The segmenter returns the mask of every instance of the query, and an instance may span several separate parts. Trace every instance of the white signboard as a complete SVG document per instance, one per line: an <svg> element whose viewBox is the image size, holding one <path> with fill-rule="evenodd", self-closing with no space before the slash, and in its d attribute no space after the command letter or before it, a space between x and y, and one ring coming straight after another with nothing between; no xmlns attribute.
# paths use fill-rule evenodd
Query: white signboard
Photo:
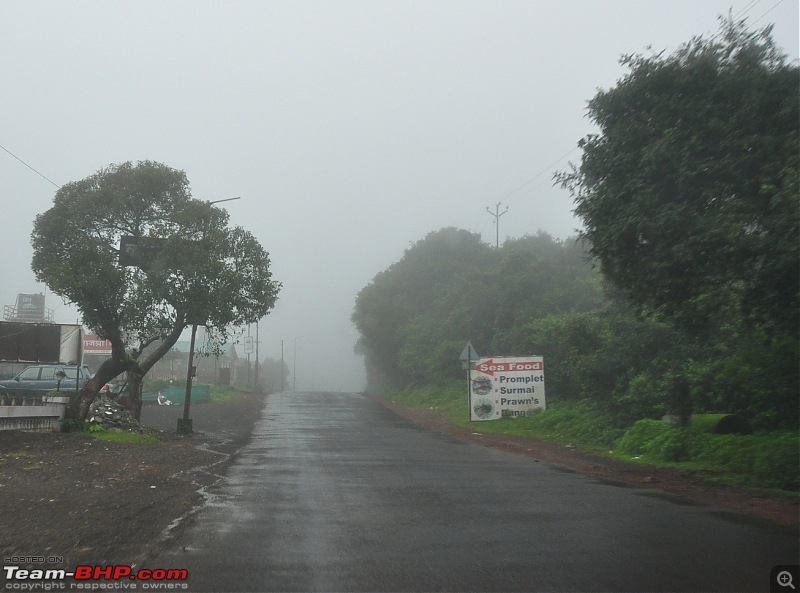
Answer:
<svg viewBox="0 0 800 593"><path fill-rule="evenodd" d="M545 409L544 366L542 356L530 357L504 357L482 358L477 361L470 375L469 397L470 401L470 418L474 421L494 420L506 416L524 416L533 411Z"/></svg>
<svg viewBox="0 0 800 593"><path fill-rule="evenodd" d="M251 336L244 336L244 353L248 355L252 354L254 351L254 338Z"/></svg>

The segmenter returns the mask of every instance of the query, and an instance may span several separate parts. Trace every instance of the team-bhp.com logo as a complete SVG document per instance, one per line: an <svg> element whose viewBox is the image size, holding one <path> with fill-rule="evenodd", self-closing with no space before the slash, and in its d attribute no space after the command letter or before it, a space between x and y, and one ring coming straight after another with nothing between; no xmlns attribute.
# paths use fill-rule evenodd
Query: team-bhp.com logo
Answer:
<svg viewBox="0 0 800 593"><path fill-rule="evenodd" d="M76 582L70 583L70 589L91 589L123 588L136 589L137 585L130 581L139 581L142 589L172 589L185 588L188 577L188 569L143 569L135 570L129 565L77 565L73 571L67 571L63 569L24 569L18 566L4 566L5 588L15 590L45 590L44 583L59 585L58 589L66 589L65 579L72 579ZM114 586L106 581L117 582Z"/></svg>

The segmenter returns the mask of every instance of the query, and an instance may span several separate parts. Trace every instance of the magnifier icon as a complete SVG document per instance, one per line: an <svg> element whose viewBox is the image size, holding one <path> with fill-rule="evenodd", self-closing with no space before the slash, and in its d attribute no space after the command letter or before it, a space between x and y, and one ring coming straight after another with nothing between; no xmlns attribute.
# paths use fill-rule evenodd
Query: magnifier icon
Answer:
<svg viewBox="0 0 800 593"><path fill-rule="evenodd" d="M795 591L795 587L792 582L792 574L787 571L782 571L777 574L776 580L778 584L782 587L790 587Z"/></svg>

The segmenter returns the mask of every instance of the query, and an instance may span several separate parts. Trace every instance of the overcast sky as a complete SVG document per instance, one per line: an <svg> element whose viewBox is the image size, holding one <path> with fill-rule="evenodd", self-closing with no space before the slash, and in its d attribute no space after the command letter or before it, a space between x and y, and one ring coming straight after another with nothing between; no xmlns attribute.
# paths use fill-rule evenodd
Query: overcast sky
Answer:
<svg viewBox="0 0 800 593"><path fill-rule="evenodd" d="M0 305L14 305L16 294L46 291L30 271L33 218L50 207L56 186L83 178L112 163L153 159L186 172L196 199L242 198L226 205L233 223L251 231L272 255L274 278L284 284L276 309L259 324L260 355L280 359L282 339L290 370L296 345L297 389L360 390L363 386L363 361L351 353L358 336L349 319L357 292L425 235L448 225L468 229L494 244L496 227L486 208L501 202L510 209L500 220L500 240L544 230L561 239L573 235L577 226L568 192L552 186L552 173L579 159L578 140L592 131L584 108L598 88L610 88L624 72L617 61L622 54L674 49L695 35L716 33L719 16L730 11L759 28L773 22L776 42L795 60L798 54L798 0L758 0L288 1L76 1L0 0L0 69L2 118L0 144L49 180L0 149L0 250ZM76 310L50 293L46 301L59 323L75 323Z"/></svg>

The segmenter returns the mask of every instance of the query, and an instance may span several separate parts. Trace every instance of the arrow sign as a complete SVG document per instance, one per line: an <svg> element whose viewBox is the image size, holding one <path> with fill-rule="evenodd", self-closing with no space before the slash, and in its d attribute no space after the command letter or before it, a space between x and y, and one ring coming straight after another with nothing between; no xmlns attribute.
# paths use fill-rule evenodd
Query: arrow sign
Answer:
<svg viewBox="0 0 800 593"><path fill-rule="evenodd" d="M463 362L474 361L478 360L480 358L477 352L471 343L468 341L461 353L459 360Z"/></svg>
<svg viewBox="0 0 800 593"><path fill-rule="evenodd" d="M479 363L476 367L478 371L488 375L493 376L495 372L505 372L507 369L505 363L500 362L496 362L491 359Z"/></svg>

